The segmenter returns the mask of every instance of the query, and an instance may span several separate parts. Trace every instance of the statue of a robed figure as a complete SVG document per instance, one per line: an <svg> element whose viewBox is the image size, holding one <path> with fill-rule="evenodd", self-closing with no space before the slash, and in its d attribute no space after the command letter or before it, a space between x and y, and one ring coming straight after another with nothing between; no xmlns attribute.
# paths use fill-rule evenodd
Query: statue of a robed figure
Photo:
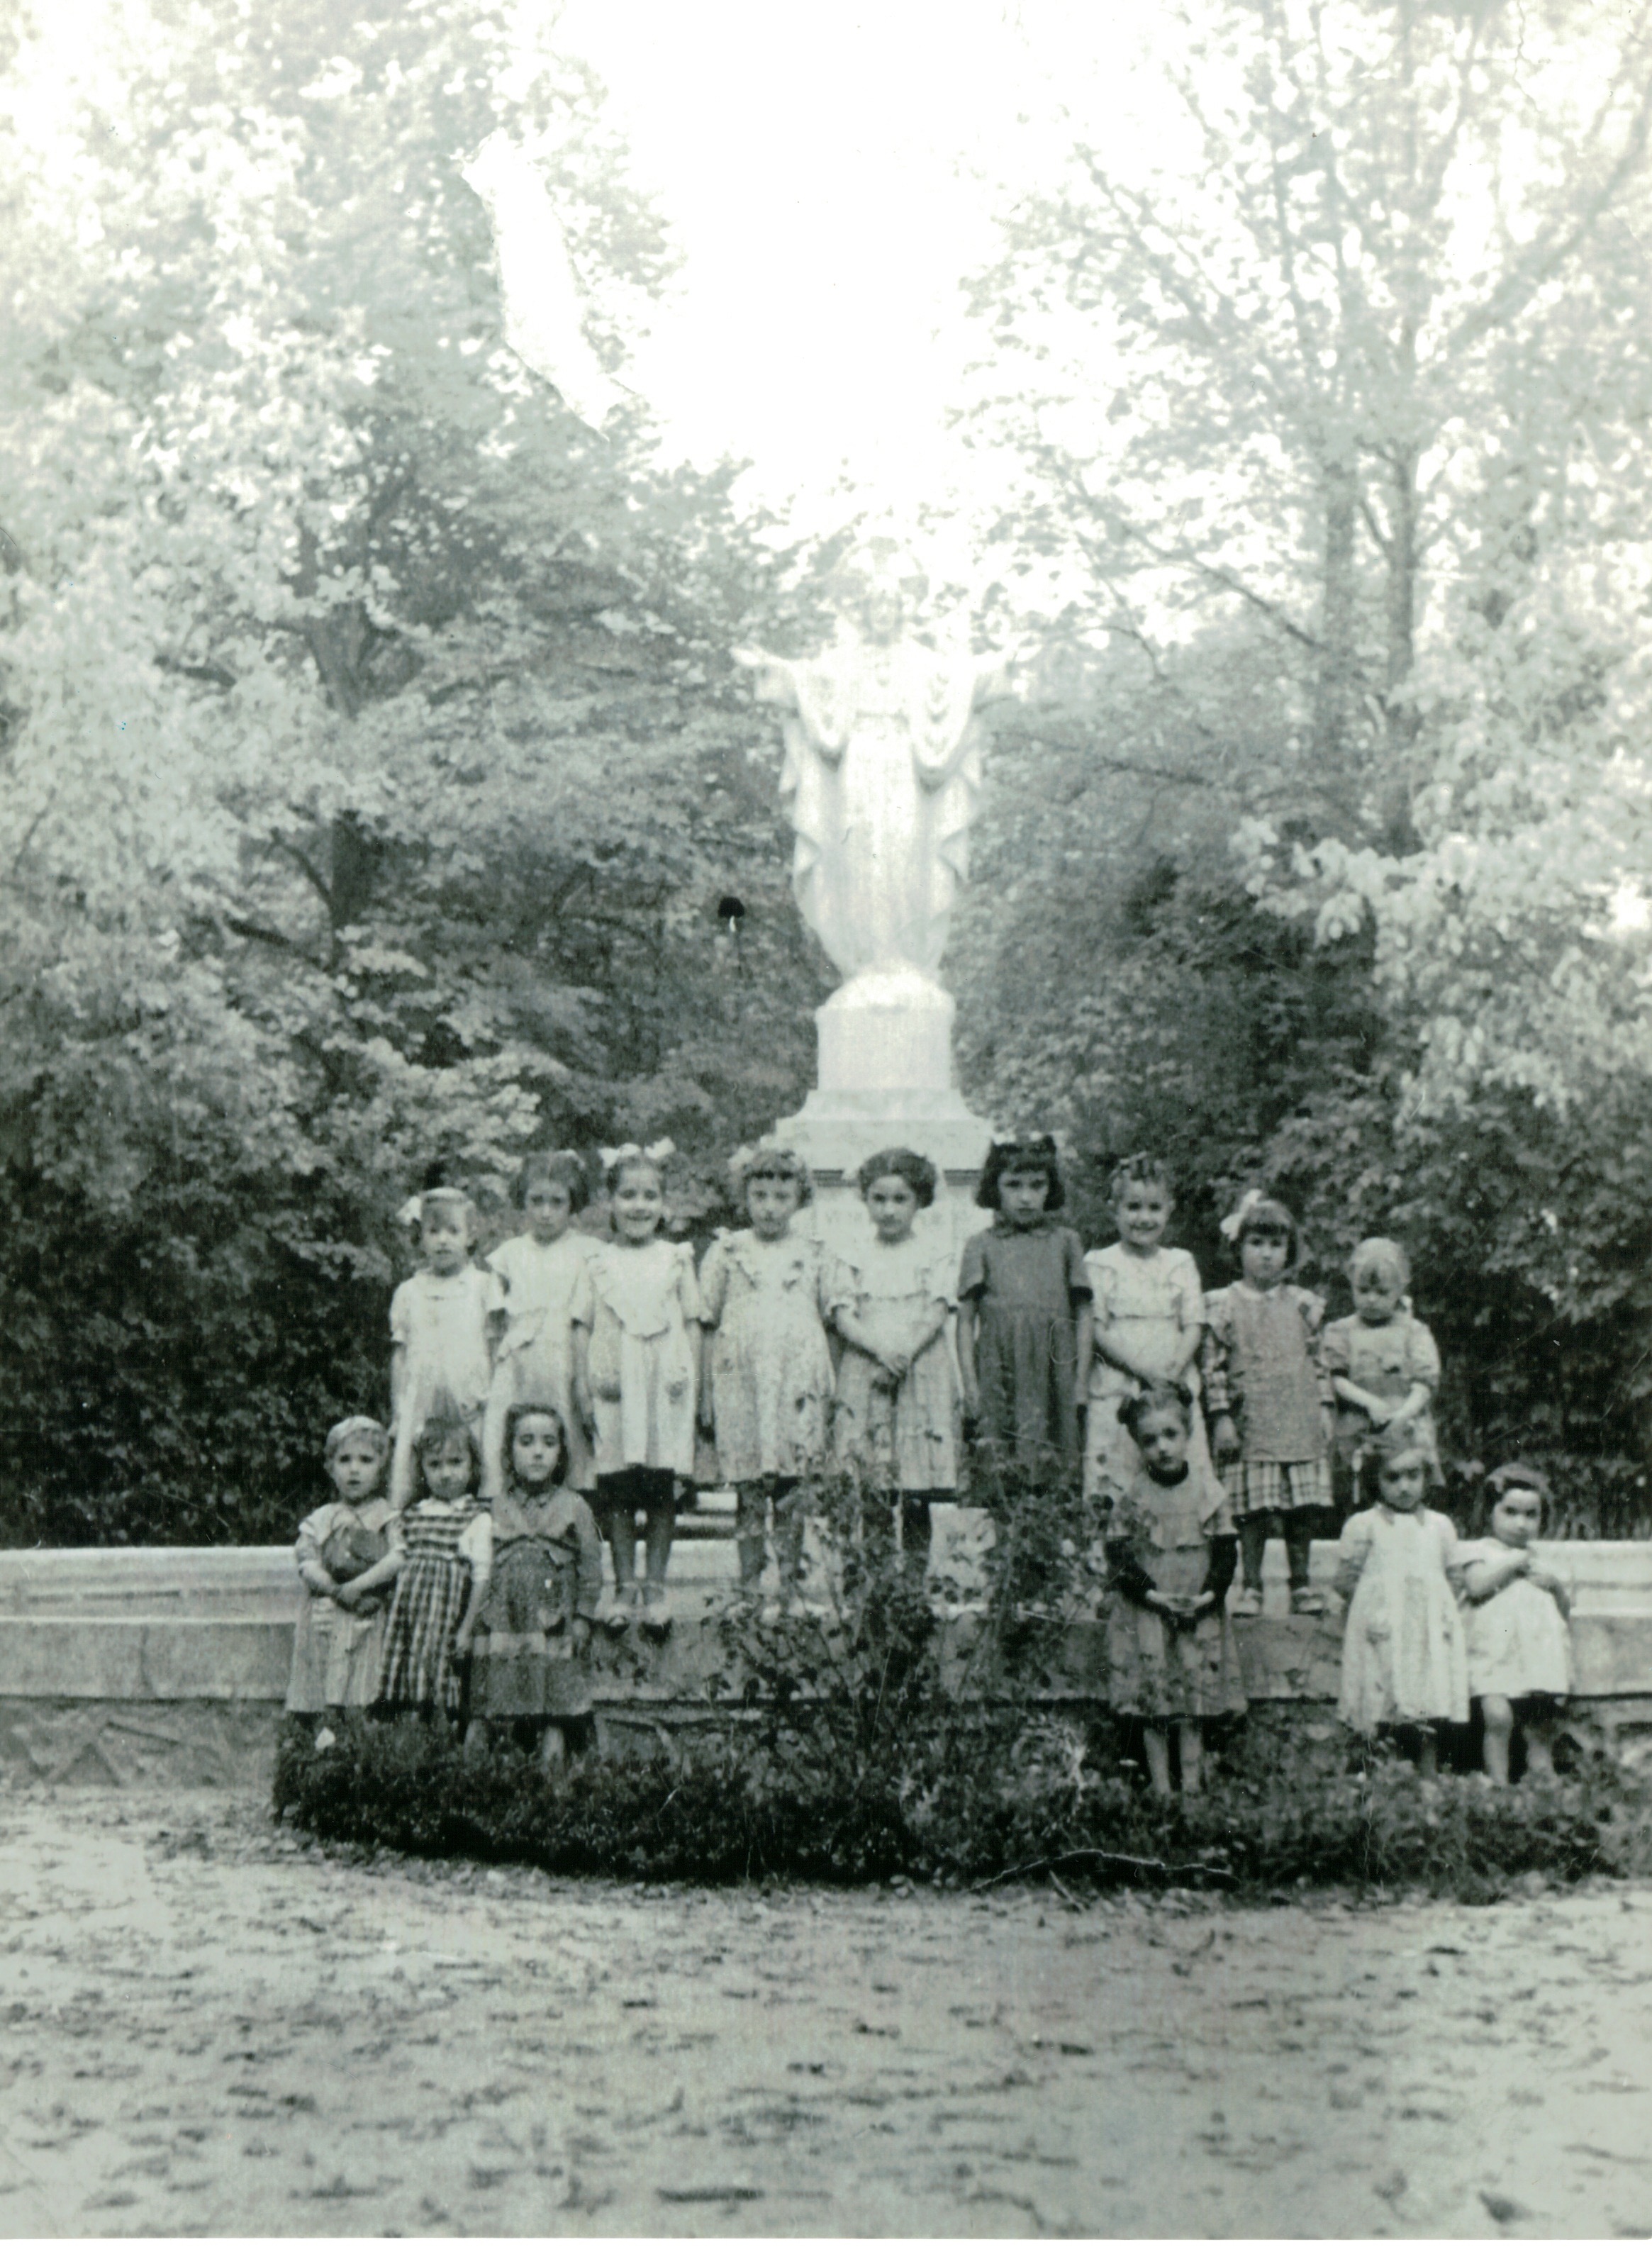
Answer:
<svg viewBox="0 0 1652 2247"><path fill-rule="evenodd" d="M983 736L977 712L1010 690L1003 665L927 644L911 625L926 585L891 539L872 542L840 577L839 636L822 653L795 660L747 648L736 659L757 673L757 695L786 709L781 793L794 830L793 888L802 916L846 980L818 1014L819 1082L800 1114L780 1124L779 1132L831 1171L850 1171L861 1155L896 1140L913 1144L952 1174L973 1170L983 1156L987 1128L968 1110L956 1088L952 1059L952 1001L937 980L957 894L967 873L969 834L981 782Z"/></svg>
<svg viewBox="0 0 1652 2247"><path fill-rule="evenodd" d="M758 698L788 707L781 792L795 832L792 884L802 916L845 977L914 971L932 980L940 965L957 890L967 874L968 836L981 779L981 736L974 714L985 702L1009 692L1002 665L936 650L905 632L909 600L924 584L896 551L881 549L849 578L844 625L836 643L812 659L788 659L754 650L736 650L737 659L758 671Z"/></svg>

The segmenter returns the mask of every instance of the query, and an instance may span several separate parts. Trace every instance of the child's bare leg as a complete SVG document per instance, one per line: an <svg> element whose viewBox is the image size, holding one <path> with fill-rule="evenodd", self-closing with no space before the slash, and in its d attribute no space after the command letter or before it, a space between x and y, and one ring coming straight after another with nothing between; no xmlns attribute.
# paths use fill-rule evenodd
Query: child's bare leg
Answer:
<svg viewBox="0 0 1652 2247"><path fill-rule="evenodd" d="M1168 1731L1165 1726L1149 1723L1143 1726L1144 1746L1152 1791L1156 1795L1168 1799L1172 1793L1170 1773Z"/></svg>
<svg viewBox="0 0 1652 2247"><path fill-rule="evenodd" d="M1417 1766L1419 1776L1430 1780L1438 1775L1438 1747L1437 1736L1431 1727L1423 1727L1418 1731Z"/></svg>
<svg viewBox="0 0 1652 2247"><path fill-rule="evenodd" d="M1481 1700L1483 1724L1483 1764L1487 1775L1495 1785L1505 1786L1509 1782L1510 1759L1514 1719L1512 1705L1506 1697L1485 1694Z"/></svg>
<svg viewBox="0 0 1652 2247"><path fill-rule="evenodd" d="M775 1499L775 1538L782 1592L788 1595L796 1591L802 1577L805 1521L803 1490L797 1482L783 1479L776 1484Z"/></svg>
<svg viewBox="0 0 1652 2247"><path fill-rule="evenodd" d="M1274 1517L1269 1513L1256 1512L1246 1515L1239 1520L1239 1529L1243 1588L1261 1596L1264 1554Z"/></svg>
<svg viewBox="0 0 1652 2247"><path fill-rule="evenodd" d="M651 1492L645 1513L645 1561L647 1588L652 1595L661 1593L666 1581L673 1540L677 1510L675 1498L668 1481L664 1493Z"/></svg>
<svg viewBox="0 0 1652 2247"><path fill-rule="evenodd" d="M490 1726L487 1719L474 1716L468 1725L463 1744L466 1758L479 1759L487 1755L491 1744Z"/></svg>
<svg viewBox="0 0 1652 2247"><path fill-rule="evenodd" d="M540 1743L539 1758L541 1770L548 1773L561 1770L567 1760L567 1745L561 1725L553 1720L546 1723Z"/></svg>
<svg viewBox="0 0 1652 2247"><path fill-rule="evenodd" d="M607 1486L599 1484L597 1503L599 1526L611 1554L616 1597L623 1601L630 1595L635 1581L635 1519L636 1501L629 1474L602 1479Z"/></svg>
<svg viewBox="0 0 1652 2247"><path fill-rule="evenodd" d="M1202 1723L1198 1719L1180 1721L1178 1727L1178 1735L1182 1791L1184 1796L1196 1796L1202 1792L1202 1761L1203 1742Z"/></svg>
<svg viewBox="0 0 1652 2247"><path fill-rule="evenodd" d="M920 1587L926 1577L932 1541L932 1525L930 1494L925 1492L903 1492L900 1505L904 1574L913 1583Z"/></svg>
<svg viewBox="0 0 1652 2247"><path fill-rule="evenodd" d="M761 1580L767 1558L765 1533L768 1490L766 1481L739 1485L737 1493L736 1533L741 1585L743 1590L755 1589Z"/></svg>
<svg viewBox="0 0 1652 2247"><path fill-rule="evenodd" d="M1527 1713L1524 1725L1527 1774L1545 1779L1554 1778L1553 1749L1557 1729L1557 1718L1552 1711L1545 1709L1539 1713Z"/></svg>

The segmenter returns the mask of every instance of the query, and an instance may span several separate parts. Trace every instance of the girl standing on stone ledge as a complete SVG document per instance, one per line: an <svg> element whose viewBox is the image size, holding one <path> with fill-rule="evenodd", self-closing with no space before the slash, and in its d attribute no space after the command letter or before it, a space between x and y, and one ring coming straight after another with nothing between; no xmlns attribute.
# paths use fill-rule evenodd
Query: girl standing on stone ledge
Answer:
<svg viewBox="0 0 1652 2247"><path fill-rule="evenodd" d="M823 1465L834 1371L825 1325L829 1305L824 1260L820 1242L791 1229L794 1215L813 1195L807 1164L788 1147L767 1146L738 1153L730 1166L751 1222L748 1228L718 1235L701 1266L699 1286L710 1339L709 1376L701 1404L702 1422L715 1436L721 1473L735 1486L741 1591L755 1592L765 1567L768 1514L772 1501L782 1595L790 1597L799 1587L804 1526L800 1483Z"/></svg>
<svg viewBox="0 0 1652 2247"><path fill-rule="evenodd" d="M873 1227L872 1240L836 1266L829 1291L833 1322L847 1347L839 1369L833 1444L837 1457L873 1496L865 1518L869 1537L888 1543L898 1503L906 1573L920 1584L926 1571L932 1539L931 1503L956 1496L961 1434L959 1392L945 1330L953 1300L950 1255L913 1237L914 1219L933 1200L939 1173L926 1158L909 1149L894 1147L864 1162L857 1179Z"/></svg>
<svg viewBox="0 0 1652 2247"><path fill-rule="evenodd" d="M959 1280L958 1346L966 1416L973 1421L989 1472L1021 1487L1047 1488L1076 1479L1079 1458L1076 1371L1088 1349L1092 1290L1078 1233L1055 1220L1066 1199L1055 1141L1045 1134L1025 1137L994 1139L976 1194L977 1205L995 1212L993 1226L966 1241Z"/></svg>
<svg viewBox="0 0 1652 2247"><path fill-rule="evenodd" d="M657 1238L666 1213L662 1164L675 1150L667 1140L645 1150L633 1144L603 1151L605 1183L611 1204L616 1238L597 1245L584 1268L572 1309L576 1405L596 1438L597 1519L611 1552L618 1630L638 1612L649 1635L663 1636L669 1627L665 1608L666 1577L675 1527L677 1478L692 1479L701 1342L701 1306L691 1247ZM645 1517L645 1583L639 1590L635 1579L635 1517L639 1509Z"/></svg>
<svg viewBox="0 0 1652 2247"><path fill-rule="evenodd" d="M518 1175L514 1198L525 1219L525 1230L502 1241L484 1260L504 1287L504 1331L498 1346L483 1430L484 1495L503 1489L509 1477L504 1425L511 1405L528 1396L553 1404L564 1424L568 1451L565 1479L570 1486L589 1493L595 1483L590 1445L573 1405L572 1311L583 1270L597 1243L571 1223L590 1198L586 1169L577 1154L564 1151L528 1155Z"/></svg>

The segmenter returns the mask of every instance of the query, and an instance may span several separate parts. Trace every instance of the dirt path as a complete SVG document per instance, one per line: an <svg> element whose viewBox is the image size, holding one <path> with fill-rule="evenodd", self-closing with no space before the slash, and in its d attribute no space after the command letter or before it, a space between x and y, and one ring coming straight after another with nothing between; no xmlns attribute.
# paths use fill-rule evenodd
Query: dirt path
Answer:
<svg viewBox="0 0 1652 2247"><path fill-rule="evenodd" d="M1652 2235L1652 1891L1614 1889L1473 1911L1446 1906L1246 1911L1177 1899L1071 1909L1044 1896L648 1891L461 1868L340 1864L304 1851L249 1802L6 1794L0 1807L0 2231L57 2233L733 2232Z"/></svg>

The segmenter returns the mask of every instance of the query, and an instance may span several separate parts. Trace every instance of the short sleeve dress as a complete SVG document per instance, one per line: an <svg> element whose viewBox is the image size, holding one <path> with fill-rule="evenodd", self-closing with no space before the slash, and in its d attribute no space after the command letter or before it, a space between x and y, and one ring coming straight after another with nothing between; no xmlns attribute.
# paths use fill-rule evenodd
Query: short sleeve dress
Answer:
<svg viewBox="0 0 1652 2247"><path fill-rule="evenodd" d="M350 1609L304 1587L297 1622L286 1707L289 1712L311 1714L338 1708L367 1706L374 1699L387 1616L394 1588L387 1583ZM339 1499L324 1504L305 1518L297 1532L296 1555L301 1573L307 1562L317 1562L338 1582L345 1583L365 1573L400 1544L400 1520L386 1499L374 1498L358 1506Z"/></svg>
<svg viewBox="0 0 1652 2247"><path fill-rule="evenodd" d="M825 1453L834 1376L825 1322L829 1309L824 1255L819 1241L789 1233L772 1242L747 1229L720 1236L708 1250L698 1278L703 1315L714 1332L711 1357L713 1404L719 1463L723 1476L736 1485L769 1477L798 1479L820 1467Z"/></svg>
<svg viewBox="0 0 1652 2247"><path fill-rule="evenodd" d="M1206 1295L1202 1367L1208 1414L1232 1413L1240 1438L1241 1454L1224 1472L1238 1514L1331 1506L1332 1486L1324 1414L1333 1397L1321 1349L1324 1303L1316 1294L1288 1282L1264 1291L1241 1280Z"/></svg>
<svg viewBox="0 0 1652 2247"><path fill-rule="evenodd" d="M1225 1612L1216 1607L1186 1625L1131 1601L1115 1587L1108 1608L1109 1698L1116 1710L1156 1721L1185 1721L1239 1712L1246 1704L1233 1636ZM1126 1544L1131 1558L1160 1592L1198 1595L1208 1580L1212 1538L1234 1533L1231 1502L1215 1472L1190 1460L1181 1480L1170 1485L1155 1482L1139 1460L1128 1482L1116 1495L1107 1532L1108 1544Z"/></svg>
<svg viewBox="0 0 1652 2247"><path fill-rule="evenodd" d="M583 1491L592 1486L595 1470L584 1428L572 1404L572 1317L586 1263L599 1245L591 1236L570 1230L550 1243L541 1243L527 1233L508 1239L491 1252L486 1262L502 1284L506 1328L498 1347L488 1409L488 1457L502 1441L504 1416L513 1404L529 1397L554 1403L563 1421L569 1450L568 1485ZM494 1462L496 1473L509 1463Z"/></svg>
<svg viewBox="0 0 1652 2247"><path fill-rule="evenodd" d="M572 1316L590 1332L588 1363L597 1424L595 1466L598 1476L617 1474L631 1466L645 1466L692 1479L694 1469L696 1337L691 1331L703 1315L691 1248L656 1239L637 1247L617 1242L597 1243L578 1282Z"/></svg>
<svg viewBox="0 0 1652 2247"><path fill-rule="evenodd" d="M1485 1601L1468 1600L1464 1611L1470 1698L1492 1694L1514 1701L1533 1697L1562 1700L1573 1688L1568 1622L1551 1594L1523 1577L1515 1577ZM1505 1555L1508 1548L1494 1537L1459 1545L1458 1559L1465 1572L1478 1563Z"/></svg>
<svg viewBox="0 0 1652 2247"><path fill-rule="evenodd" d="M981 1438L1002 1460L1028 1476L1060 1476L1077 1468L1079 1451L1075 1395L1076 1358L1075 1311L1092 1291L1078 1234L1050 1220L1020 1229L1000 1220L965 1244L958 1286L959 1298L976 1301L978 1321L975 1356Z"/></svg>
<svg viewBox="0 0 1652 2247"><path fill-rule="evenodd" d="M951 1346L944 1330L914 1359L899 1387L893 1390L870 1356L851 1345L840 1365L833 1424L833 1449L837 1460L880 1491L952 1492L958 1486L961 1437L959 1398ZM916 1237L889 1246L874 1238L834 1265L828 1284L832 1310L848 1310L882 1346L905 1351L938 1304L954 1305L951 1258Z"/></svg>
<svg viewBox="0 0 1652 2247"><path fill-rule="evenodd" d="M560 1718L584 1716L591 1709L590 1665L575 1651L572 1626L577 1619L592 1620L602 1593L602 1547L590 1508L578 1493L563 1486L536 1496L508 1488L493 1503L492 1576L478 1621L471 1677L471 1712L488 1718Z"/></svg>
<svg viewBox="0 0 1652 2247"><path fill-rule="evenodd" d="M1324 1328L1321 1347L1325 1369L1329 1376L1341 1376L1376 1396L1398 1402L1419 1383L1433 1394L1440 1381L1441 1365L1437 1349L1427 1325L1403 1311L1382 1325L1369 1325L1356 1315L1331 1322ZM1369 1417L1360 1407L1337 1397L1335 1447L1339 1465L1351 1471L1372 1428ZM1438 1469L1437 1441L1431 1412L1424 1406L1410 1422L1429 1459Z"/></svg>
<svg viewBox="0 0 1652 2247"><path fill-rule="evenodd" d="M1185 1250L1160 1246L1146 1256L1135 1254L1121 1242L1089 1253L1083 1260L1093 1294L1096 1331L1113 1328L1123 1346L1153 1363L1161 1358L1167 1374L1177 1353L1198 1334L1204 1321L1204 1289L1194 1258ZM1138 1457L1132 1439L1117 1417L1118 1405L1141 1385L1096 1350L1093 1356L1088 1387L1085 1439L1085 1492L1096 1497L1109 1484L1124 1484L1135 1474ZM1209 1466L1209 1451L1202 1414L1195 1412L1189 1457L1197 1465ZM1197 1356L1180 1377L1197 1400L1199 1383Z"/></svg>
<svg viewBox="0 0 1652 2247"><path fill-rule="evenodd" d="M1352 1589L1345 1625L1339 1714L1355 1731L1369 1735L1381 1726L1468 1721L1468 1681L1465 1633L1456 1593L1461 1557L1454 1527L1447 1516L1426 1508L1402 1513L1380 1505L1351 1516L1343 1526L1338 1553L1338 1589Z"/></svg>
<svg viewBox="0 0 1652 2247"><path fill-rule="evenodd" d="M392 1708L435 1708L454 1718L461 1706L463 1679L454 1659L454 1642L468 1596L473 1571L488 1569L492 1554L490 1513L473 1498L448 1502L427 1498L408 1506L402 1517L404 1560L385 1634L377 1700Z"/></svg>
<svg viewBox="0 0 1652 2247"><path fill-rule="evenodd" d="M406 1353L395 1418L390 1486L392 1503L405 1505L411 1492L413 1446L432 1407L443 1399L473 1427L478 1438L493 1376L488 1321L503 1304L503 1291L495 1274L468 1263L457 1273L443 1276L423 1269L397 1287L391 1303L392 1341Z"/></svg>

